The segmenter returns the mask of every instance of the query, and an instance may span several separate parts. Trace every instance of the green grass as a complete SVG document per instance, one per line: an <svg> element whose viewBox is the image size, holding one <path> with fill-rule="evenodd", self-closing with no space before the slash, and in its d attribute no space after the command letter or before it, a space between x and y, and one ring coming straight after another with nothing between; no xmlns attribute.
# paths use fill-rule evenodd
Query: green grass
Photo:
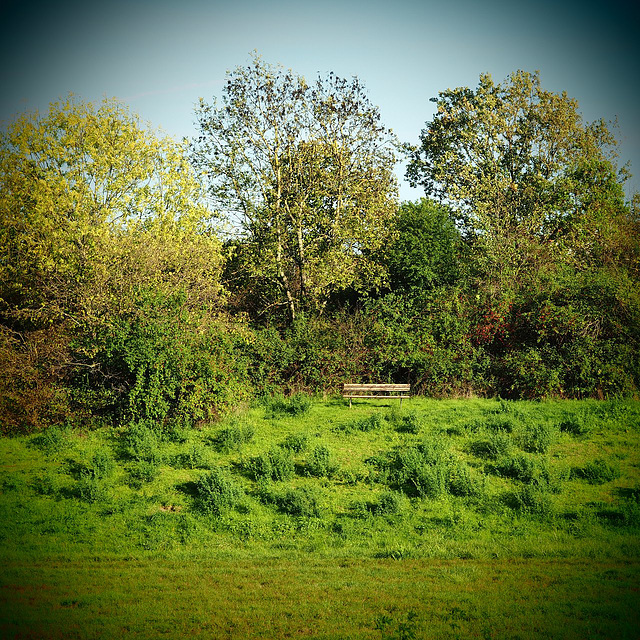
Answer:
<svg viewBox="0 0 640 640"><path fill-rule="evenodd" d="M640 401L524 402L413 399L401 410L389 401L357 402L350 410L341 399L308 401L299 397L262 403L199 431L169 432L125 425L109 430L74 432L61 428L42 435L0 440L0 524L1 556L0 634L4 637L230 637L399 638L403 637L566 638L639 637L640 537Z"/></svg>

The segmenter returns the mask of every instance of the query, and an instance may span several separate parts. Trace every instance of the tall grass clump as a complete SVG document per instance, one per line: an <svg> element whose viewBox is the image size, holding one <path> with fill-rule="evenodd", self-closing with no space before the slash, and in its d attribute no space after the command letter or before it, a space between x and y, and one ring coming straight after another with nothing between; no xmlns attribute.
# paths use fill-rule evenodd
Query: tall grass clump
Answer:
<svg viewBox="0 0 640 640"><path fill-rule="evenodd" d="M286 490L280 493L271 493L266 496L266 500L272 503L283 513L291 516L303 518L321 518L325 512L325 507L321 495L315 487L302 486Z"/></svg>
<svg viewBox="0 0 640 640"><path fill-rule="evenodd" d="M295 466L293 458L289 449L279 447L275 447L269 451L252 458L246 464L246 469L255 481L285 481L290 479L294 476L295 470Z"/></svg>
<svg viewBox="0 0 640 640"><path fill-rule="evenodd" d="M212 463L209 453L205 446L201 442L195 441L190 443L185 449L174 456L171 461L172 466L177 468L194 469L205 469L210 467Z"/></svg>
<svg viewBox="0 0 640 640"><path fill-rule="evenodd" d="M620 469L617 465L613 465L602 459L598 458L585 464L583 467L574 467L571 471L571 477L582 479L590 484L595 485L600 485L618 479L621 475Z"/></svg>
<svg viewBox="0 0 640 640"><path fill-rule="evenodd" d="M128 425L122 435L122 442L126 455L132 459L138 461L143 461L158 465L162 462L164 457L160 447L160 442L157 433L144 422L133 422Z"/></svg>
<svg viewBox="0 0 640 640"><path fill-rule="evenodd" d="M201 511L207 514L218 517L235 506L243 495L242 491L236 484L226 471L219 467L214 467L208 472L200 476L196 483L196 504Z"/></svg>
<svg viewBox="0 0 640 640"><path fill-rule="evenodd" d="M515 510L527 514L542 516L551 516L555 511L554 506L549 492L544 484L535 482L528 484L524 484L516 488L506 496L506 500L508 505Z"/></svg>
<svg viewBox="0 0 640 640"><path fill-rule="evenodd" d="M287 449L294 453L299 453L303 452L307 449L309 442L309 438L307 434L303 433L294 433L286 436L285 440L280 443L280 447Z"/></svg>
<svg viewBox="0 0 640 640"><path fill-rule="evenodd" d="M501 430L488 433L488 437L476 440L470 444L470 451L478 457L495 459L501 456L508 455L514 446L511 435Z"/></svg>
<svg viewBox="0 0 640 640"><path fill-rule="evenodd" d="M233 451L239 451L245 445L249 443L253 440L255 434L255 430L253 426L249 424L241 424L234 421L232 424L219 430L213 439L213 444L221 453L229 453Z"/></svg>
<svg viewBox="0 0 640 640"><path fill-rule="evenodd" d="M449 462L449 457L444 447L438 441L432 440L408 447L398 447L367 460L375 468L378 481L403 492L410 496L417 496L435 498L442 494L446 491Z"/></svg>
<svg viewBox="0 0 640 640"><path fill-rule="evenodd" d="M267 407L273 417L284 416L300 416L306 414L309 410L311 406L311 402L310 397L304 394L299 393L291 395L287 398L282 395L276 395L268 399L267 403Z"/></svg>
<svg viewBox="0 0 640 640"><path fill-rule="evenodd" d="M310 453L306 461L306 469L308 474L315 477L331 477L338 469L338 465L331 451L325 445L318 445Z"/></svg>
<svg viewBox="0 0 640 640"><path fill-rule="evenodd" d="M45 453L51 455L59 453L68 448L71 429L72 428L65 424L63 425L55 425L46 429L30 440L31 445L39 449Z"/></svg>
<svg viewBox="0 0 640 640"><path fill-rule="evenodd" d="M404 415L400 416L395 422L395 426L396 430L403 433L418 434L422 428L423 422L415 411L411 411Z"/></svg>
<svg viewBox="0 0 640 640"><path fill-rule="evenodd" d="M561 432L576 436L585 436L590 432L591 426L587 420L583 416L577 415L568 415L559 422L558 427Z"/></svg>
<svg viewBox="0 0 640 640"><path fill-rule="evenodd" d="M519 442L524 450L531 453L547 453L552 444L554 443L557 437L557 430L555 426L550 424L533 422L525 425L519 435Z"/></svg>

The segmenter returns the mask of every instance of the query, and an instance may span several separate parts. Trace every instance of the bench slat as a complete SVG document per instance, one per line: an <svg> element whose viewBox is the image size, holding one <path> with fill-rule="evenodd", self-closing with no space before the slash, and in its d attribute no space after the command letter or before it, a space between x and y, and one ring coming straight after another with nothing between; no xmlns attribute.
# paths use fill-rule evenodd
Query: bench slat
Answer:
<svg viewBox="0 0 640 640"><path fill-rule="evenodd" d="M410 391L410 384L344 384L343 388L345 392L356 391Z"/></svg>
<svg viewBox="0 0 640 640"><path fill-rule="evenodd" d="M384 400L389 399L408 399L412 396L404 395L385 395L387 396L379 395L345 395L342 397L349 398L355 398L380 399Z"/></svg>

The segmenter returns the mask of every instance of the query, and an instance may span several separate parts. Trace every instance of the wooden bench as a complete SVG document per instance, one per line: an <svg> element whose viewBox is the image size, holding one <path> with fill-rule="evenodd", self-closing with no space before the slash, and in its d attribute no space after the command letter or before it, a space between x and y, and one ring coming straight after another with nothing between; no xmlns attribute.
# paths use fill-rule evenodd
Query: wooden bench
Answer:
<svg viewBox="0 0 640 640"><path fill-rule="evenodd" d="M342 394L345 399L348 398L350 408L352 405L352 399L360 398L365 399L399 399L402 405L402 399L409 398L410 384L344 384Z"/></svg>

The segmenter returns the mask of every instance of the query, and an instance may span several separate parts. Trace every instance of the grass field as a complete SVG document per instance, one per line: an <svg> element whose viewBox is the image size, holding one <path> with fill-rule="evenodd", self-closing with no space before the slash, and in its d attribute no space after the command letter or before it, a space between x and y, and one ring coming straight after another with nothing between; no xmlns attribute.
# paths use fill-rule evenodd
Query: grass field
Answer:
<svg viewBox="0 0 640 640"><path fill-rule="evenodd" d="M640 401L509 402L485 400L412 400L400 410L389 401L362 402L349 409L342 400L272 399L243 410L221 423L187 431L141 424L84 432L57 427L43 434L0 440L2 572L0 578L0 635L9 638L201 637L206 638L640 638Z"/></svg>

